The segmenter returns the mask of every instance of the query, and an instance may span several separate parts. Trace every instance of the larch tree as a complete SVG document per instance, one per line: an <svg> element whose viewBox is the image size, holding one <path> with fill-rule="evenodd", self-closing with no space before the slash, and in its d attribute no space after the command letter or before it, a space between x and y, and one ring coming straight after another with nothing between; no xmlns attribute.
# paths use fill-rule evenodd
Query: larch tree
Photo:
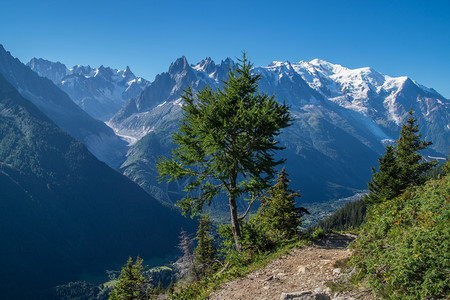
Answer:
<svg viewBox="0 0 450 300"><path fill-rule="evenodd" d="M206 204L210 204L214 197L223 192L228 196L232 231L237 250L241 250L239 221L243 219L248 211L242 216L238 216L236 200L244 195L257 195L270 186L270 182L275 173L275 167L285 161L282 159L276 160L274 156L275 152L282 149L274 139L282 129L291 125L292 119L287 105L278 103L273 96L257 93L260 75L251 74L251 64L244 53L235 70L230 70L222 88L214 91L209 86L195 94L189 87L182 96L184 103L182 108L184 112L179 129L173 136L173 141L178 147L173 150L171 158L161 158L157 165L161 180L172 180L187 179L188 184L184 187L188 195L177 203L184 211L195 215Z"/></svg>

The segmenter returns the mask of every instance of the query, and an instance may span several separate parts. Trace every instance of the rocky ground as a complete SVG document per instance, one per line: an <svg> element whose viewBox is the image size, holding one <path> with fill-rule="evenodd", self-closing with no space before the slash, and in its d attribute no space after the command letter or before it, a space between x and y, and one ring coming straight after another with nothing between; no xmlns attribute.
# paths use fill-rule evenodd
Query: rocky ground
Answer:
<svg viewBox="0 0 450 300"><path fill-rule="evenodd" d="M258 300L289 299L372 299L366 292L350 292L334 293L326 286L327 282L348 275L342 274L341 269L336 267L334 262L344 260L350 256L352 252L348 249L348 245L356 236L340 234L329 234L325 238L311 246L292 250L290 253L268 265L264 268L253 272L242 278L237 279L227 283L209 299L218 300L243 300L258 299Z"/></svg>

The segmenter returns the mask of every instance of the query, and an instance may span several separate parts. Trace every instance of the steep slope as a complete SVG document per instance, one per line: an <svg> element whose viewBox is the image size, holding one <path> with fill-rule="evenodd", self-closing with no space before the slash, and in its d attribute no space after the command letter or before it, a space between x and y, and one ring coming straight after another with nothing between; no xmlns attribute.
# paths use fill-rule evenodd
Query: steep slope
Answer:
<svg viewBox="0 0 450 300"><path fill-rule="evenodd" d="M0 296L6 299L45 298L51 287L72 280L78 280L84 275L104 275L105 269L117 269L130 256L139 255L145 259L161 258L175 250L180 226L192 231L192 223L172 210L162 205L127 178L96 159L81 143L62 131L33 104L21 96L13 86L0 74L0 241L0 263L2 267L0 274Z"/></svg>
<svg viewBox="0 0 450 300"><path fill-rule="evenodd" d="M70 96L72 100L76 103L88 113L95 118L105 121L109 120L112 116L120 110L127 101L138 96L149 83L148 81L140 77L136 77L128 66L125 71L102 66L98 68L92 68L89 66L75 66L71 69L67 69L67 67L59 62L55 63L42 59L33 58L27 65L38 74L51 80L59 87Z"/></svg>
<svg viewBox="0 0 450 300"><path fill-rule="evenodd" d="M34 72L15 58L0 45L0 72L23 96L31 101L46 115L62 129L85 144L89 150L99 159L107 163L111 166L117 167L121 162L126 151L126 143L116 136L112 130L102 122L94 119L85 112L71 100L67 94L62 91L49 80L39 76Z"/></svg>

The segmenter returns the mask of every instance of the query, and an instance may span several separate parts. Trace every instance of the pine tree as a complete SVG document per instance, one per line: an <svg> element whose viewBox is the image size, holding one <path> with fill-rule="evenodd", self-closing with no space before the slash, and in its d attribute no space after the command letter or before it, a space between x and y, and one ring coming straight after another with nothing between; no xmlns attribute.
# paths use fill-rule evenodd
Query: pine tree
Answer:
<svg viewBox="0 0 450 300"><path fill-rule="evenodd" d="M401 168L397 159L394 146L388 145L384 156L378 159L379 163L379 169L378 173L373 167L372 169L373 177L368 184L369 194L363 200L368 204L372 204L379 203L387 199L391 199L399 195L402 190L402 186L400 182L400 174Z"/></svg>
<svg viewBox="0 0 450 300"><path fill-rule="evenodd" d="M423 157L417 152L422 150L432 144L432 142L426 142L421 140L422 135L419 132L418 125L414 124L417 120L413 117L413 111L410 109L408 120L402 126L399 139L397 141L397 158L400 168L400 180L401 190L403 190L410 186L423 184L428 178L423 174L438 164L436 161L426 162L423 161Z"/></svg>
<svg viewBox="0 0 450 300"><path fill-rule="evenodd" d="M262 224L265 226L270 237L276 241L284 241L296 237L298 234L299 227L301 224L301 218L304 213L309 213L304 207L296 207L295 197L300 197L300 194L288 188L289 182L288 175L283 167L276 180L276 184L269 188L268 195L262 201L261 207L259 212Z"/></svg>
<svg viewBox="0 0 450 300"><path fill-rule="evenodd" d="M143 299L148 299L151 294L151 286L148 282L149 280L144 277L143 272L145 268L142 265L143 260L139 257L137 257L134 265L131 256L122 270L119 276L118 281L109 295L111 300L120 300Z"/></svg>
<svg viewBox="0 0 450 300"><path fill-rule="evenodd" d="M189 194L177 204L185 211L194 215L201 210L204 204L210 204L214 197L222 192L227 193L230 210L231 227L236 247L241 250L240 238L241 234L239 223L245 216L238 216L236 199L242 195L259 194L267 188L275 174L275 167L285 160L274 160L274 152L284 148L279 146L275 139L282 129L291 125L292 119L287 105L278 103L273 96L258 93L258 83L261 76L250 73L252 66L244 53L235 70L229 72L223 88L215 91L207 87L195 94L189 87L182 96L184 116L180 123L179 132L174 134L173 141L179 147L173 150L171 159L163 158L158 162L158 170L162 180L170 181L185 178L191 182L184 188Z"/></svg>
<svg viewBox="0 0 450 300"><path fill-rule="evenodd" d="M216 250L214 246L214 240L211 236L210 226L212 223L209 218L209 214L203 214L199 221L199 225L195 240L196 239L198 241L197 246L194 251L195 259L198 264L199 264L203 271L204 274L216 259Z"/></svg>
<svg viewBox="0 0 450 300"><path fill-rule="evenodd" d="M411 186L423 184L427 179L426 172L435 166L438 162L423 162L423 157L417 152L424 149L432 143L421 141L421 136L418 127L415 123L417 121L413 116L413 112L411 109L406 124L402 125L399 138L396 142L396 146L388 145L384 156L379 159L379 171L377 172L372 167L373 177L368 184L369 194L363 199L369 204L379 203L387 199L391 199L398 196L407 188Z"/></svg>

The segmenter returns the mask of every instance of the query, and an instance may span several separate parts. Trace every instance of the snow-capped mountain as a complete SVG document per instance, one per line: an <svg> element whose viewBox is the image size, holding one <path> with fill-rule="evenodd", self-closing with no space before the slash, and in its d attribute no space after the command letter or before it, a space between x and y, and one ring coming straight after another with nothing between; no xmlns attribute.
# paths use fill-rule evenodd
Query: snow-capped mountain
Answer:
<svg viewBox="0 0 450 300"><path fill-rule="evenodd" d="M89 66L83 66L77 65L70 69L60 62L55 63L42 59L33 58L27 65L42 77L45 77L51 80L71 97L71 99L92 116L101 120L106 121L122 108L127 101L140 95L149 82L141 77L136 77L128 66L124 71L102 66L98 68L92 68Z"/></svg>
<svg viewBox="0 0 450 300"><path fill-rule="evenodd" d="M309 62L274 62L266 67L254 67L253 72L261 75L259 90L270 95L274 94L277 100L289 104L295 120L293 125L283 131L279 138L281 144L287 148L278 155L288 158L286 167L293 180L293 185L299 187L306 201L319 201L346 196L365 188L370 176L370 168L377 165L377 159L383 151L385 140L397 140L402 123L411 107L414 111L424 139L433 141L431 153L446 156L450 142L450 132L449 101L433 90L426 88L406 77L393 78L368 68L350 69L317 59ZM183 56L171 65L168 72L158 75L139 97L130 100L110 121L110 125L119 134L138 142L131 147L121 171L158 198L171 203L180 193L180 187L173 185L162 186L156 182L154 162L161 155L167 155L171 147L170 134L177 129L177 123L182 116L181 95L188 86L198 91L208 84L214 89L221 86L226 78L228 70L236 65L230 58L216 65L210 58L191 66Z"/></svg>
<svg viewBox="0 0 450 300"><path fill-rule="evenodd" d="M448 150L450 130L450 101L434 90L423 86L406 76L398 77L391 77L380 73L370 68L351 69L317 59L308 62L302 61L298 63L280 62L274 62L267 67L261 67L253 69L262 75L261 89L279 95L280 88L271 89L264 86L265 78L270 78L277 74L282 77L288 75L291 67L313 89L323 96L329 104L333 103L344 109L344 115L351 114L358 123L370 131L381 140L388 139L393 140L397 139L400 126L407 116L409 110L413 108L424 138L434 142L432 148L445 156ZM289 104L307 109L311 107L305 100L314 98L302 96L303 102L291 98L298 97L299 93L290 89L288 93L284 93L282 99L288 99Z"/></svg>
<svg viewBox="0 0 450 300"><path fill-rule="evenodd" d="M369 140L396 140L400 126L406 117L408 111L412 108L421 126L421 130L425 138L434 141L433 149L444 155L448 150L449 141L449 101L434 90L425 87L406 77L391 77L380 73L370 68L350 69L321 60L316 59L309 62L301 61L297 63L275 62L266 67L256 67L252 70L261 76L259 88L262 93L275 94L278 100L286 102L295 109L318 114L331 120L337 118L335 125L356 136L367 145L379 151L380 147ZM180 97L184 89L190 85L196 91L207 85L217 89L225 78L229 68L234 68L234 61L228 59L217 65L209 58L202 61L195 65L189 65L184 56L171 65L168 72L160 74L138 98L130 100L111 120L111 125L117 133L132 137L137 140L164 123L164 115L173 110L179 111Z"/></svg>
<svg viewBox="0 0 450 300"><path fill-rule="evenodd" d="M102 122L93 118L84 111L71 100L69 96L48 79L39 76L28 67L15 58L0 45L0 72L5 78L10 83L18 90L23 97L29 100L35 105L59 127L86 145L90 152L95 155L98 159L107 163L111 166L117 167L123 160L126 149L126 143L116 136L112 130ZM61 71L53 72L54 75Z"/></svg>
<svg viewBox="0 0 450 300"><path fill-rule="evenodd" d="M217 65L209 58L206 59L193 66L189 65L185 57L183 56L170 65L168 72L157 75L155 79L143 92L139 97L129 100L123 108L111 119L109 124L114 128L117 134L131 137L135 140L139 139L162 124L166 123L165 116L169 114L179 114L181 111L180 107L182 90L190 86L194 90L200 90L208 85L214 88L218 87L226 77L229 68L234 68L234 62L229 58Z"/></svg>

